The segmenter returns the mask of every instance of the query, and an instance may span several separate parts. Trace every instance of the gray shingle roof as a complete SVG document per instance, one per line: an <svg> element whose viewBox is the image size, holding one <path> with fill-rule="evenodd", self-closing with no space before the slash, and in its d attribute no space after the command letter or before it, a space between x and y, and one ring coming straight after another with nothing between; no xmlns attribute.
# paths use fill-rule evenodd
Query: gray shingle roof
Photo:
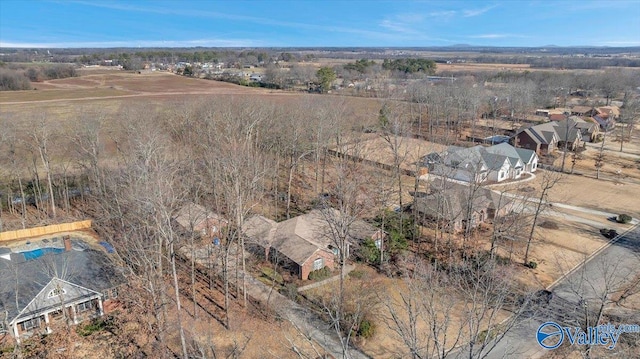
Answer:
<svg viewBox="0 0 640 359"><path fill-rule="evenodd" d="M535 151L521 148L515 148L516 151L520 157L524 164L528 164L536 154Z"/></svg>
<svg viewBox="0 0 640 359"><path fill-rule="evenodd" d="M494 209L503 208L512 201L504 196L501 200L498 195L486 188L469 186L447 182L444 188L431 186L431 192L415 199L412 207L419 212L432 217L439 217L445 220L452 221L460 220L465 218L469 203L472 203L471 209L474 213L489 208Z"/></svg>
<svg viewBox="0 0 640 359"><path fill-rule="evenodd" d="M0 312L8 311L9 322L14 319L55 277L78 286L100 293L107 289L112 288L125 282L124 276L119 272L106 253L90 248L81 251L73 250L56 254L50 253L35 259L24 260L24 256L18 253L12 253L11 260L0 258Z"/></svg>
<svg viewBox="0 0 640 359"><path fill-rule="evenodd" d="M316 209L302 215L277 223L262 216L254 216L248 219L243 227L244 234L252 240L264 247L270 246L296 263L301 265L318 250L328 251L333 242L332 239L331 228L326 218L339 215L339 211L332 209L320 210ZM372 236L378 229L361 220L357 220L350 225L350 239L354 241L363 239ZM321 211L329 211L324 213Z"/></svg>
<svg viewBox="0 0 640 359"><path fill-rule="evenodd" d="M495 155L502 155L507 157L510 162L512 167L517 167L519 161L522 161L521 157L514 147L507 143L502 143L486 148L486 151Z"/></svg>

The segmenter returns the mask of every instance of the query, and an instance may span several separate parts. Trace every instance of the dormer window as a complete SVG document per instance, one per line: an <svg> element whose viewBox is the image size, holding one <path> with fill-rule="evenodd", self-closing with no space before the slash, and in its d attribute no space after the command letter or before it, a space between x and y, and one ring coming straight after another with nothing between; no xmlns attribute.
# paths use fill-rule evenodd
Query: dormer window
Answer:
<svg viewBox="0 0 640 359"><path fill-rule="evenodd" d="M47 297L49 298L53 298L67 293L66 292L63 288L54 288L48 293Z"/></svg>

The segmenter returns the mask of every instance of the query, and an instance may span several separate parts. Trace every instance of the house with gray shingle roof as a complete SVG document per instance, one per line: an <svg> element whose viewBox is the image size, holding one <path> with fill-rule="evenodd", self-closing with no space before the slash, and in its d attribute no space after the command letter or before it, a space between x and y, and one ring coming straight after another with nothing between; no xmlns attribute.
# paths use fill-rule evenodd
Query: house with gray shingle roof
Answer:
<svg viewBox="0 0 640 359"><path fill-rule="evenodd" d="M84 320L103 315L117 306L117 287L126 282L124 276L111 261L106 250L97 246L91 245L83 240L65 236L48 238L36 241L28 240L16 246L2 248L0 259L0 333L7 332L19 342L22 338L37 334L47 334L52 332L57 325L76 324Z"/></svg>
<svg viewBox="0 0 640 359"><path fill-rule="evenodd" d="M516 135L514 139L516 147L532 150L539 154L543 154L552 152L556 149L564 149L565 147L570 150L577 148L583 141L593 141L598 133L598 128L597 123L587 122L577 117L571 117L565 120L549 122L522 129Z"/></svg>
<svg viewBox="0 0 640 359"><path fill-rule="evenodd" d="M267 260L279 263L303 280L308 279L309 273L314 270L318 270L324 267L334 268L335 258L339 253L339 249L337 248L329 221L340 216L340 212L334 209L317 209L305 214L278 223L265 217L257 215L246 220L242 228L244 234L247 238L250 246ZM361 220L355 220L350 226L349 238L347 238L346 257L350 256L350 247L356 245L361 241L368 238L376 240L383 236L381 231Z"/></svg>
<svg viewBox="0 0 640 359"><path fill-rule="evenodd" d="M508 214L513 209L513 200L483 187L463 185L451 182L447 182L442 186L431 185L428 193L416 197L410 208L418 213L418 221L426 225L437 223L442 228L450 232L457 232L469 228L475 228L480 224Z"/></svg>
<svg viewBox="0 0 640 359"><path fill-rule="evenodd" d="M466 182L481 183L488 181L499 182L509 179L519 179L523 173L534 172L537 168L538 156L532 151L518 151L508 143L502 143L497 145L486 147L480 145L469 148L451 146L441 153L431 153L423 158L424 164L432 174L443 176Z"/></svg>

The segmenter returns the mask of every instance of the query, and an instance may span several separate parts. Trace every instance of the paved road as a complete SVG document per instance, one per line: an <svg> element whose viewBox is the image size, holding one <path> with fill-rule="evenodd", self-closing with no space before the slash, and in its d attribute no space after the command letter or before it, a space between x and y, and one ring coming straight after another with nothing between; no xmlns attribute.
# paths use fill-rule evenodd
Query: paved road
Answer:
<svg viewBox="0 0 640 359"><path fill-rule="evenodd" d="M569 272L567 276L556 282L549 288L553 293L553 297L549 303L543 306L534 317L523 319L514 327L488 356L489 359L516 358L541 358L547 351L539 346L535 338L535 334L539 325L547 321L554 321L566 325L573 325L584 322L584 310L580 298L593 305L597 300L598 294L602 292L606 283L614 283L618 285L623 285L640 273L640 225L636 225L628 232L620 236L618 240L588 259L580 266ZM625 318L635 321L640 320L640 314L629 312ZM635 322L623 324L640 324Z"/></svg>

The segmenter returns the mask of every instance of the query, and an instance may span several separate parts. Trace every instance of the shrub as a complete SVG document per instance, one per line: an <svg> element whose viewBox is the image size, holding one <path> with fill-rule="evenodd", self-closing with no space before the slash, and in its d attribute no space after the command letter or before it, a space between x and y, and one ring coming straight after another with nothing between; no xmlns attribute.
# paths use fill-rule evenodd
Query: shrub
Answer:
<svg viewBox="0 0 640 359"><path fill-rule="evenodd" d="M537 262L533 261L529 261L528 265L527 263L527 267L528 267L532 269L536 269L537 267Z"/></svg>
<svg viewBox="0 0 640 359"><path fill-rule="evenodd" d="M79 335L85 337L102 330L106 328L107 326L106 322L104 320L100 319L96 319L89 324L84 326L79 326L76 330Z"/></svg>
<svg viewBox="0 0 640 359"><path fill-rule="evenodd" d="M546 220L548 221L543 221L540 225L540 227L547 229L559 229L559 227L557 223L552 221Z"/></svg>
<svg viewBox="0 0 640 359"><path fill-rule="evenodd" d="M617 236L617 232L615 229L611 229L603 228L601 230L600 228L600 233L607 238L611 239Z"/></svg>
<svg viewBox="0 0 640 359"><path fill-rule="evenodd" d="M329 277L331 275L331 271L328 267L324 267L318 270L311 271L308 276L309 280L322 280Z"/></svg>
<svg viewBox="0 0 640 359"><path fill-rule="evenodd" d="M362 320L358 328L358 330L357 335L362 338L367 339L372 337L375 333L375 324L374 324L370 321L366 319L365 319L363 320Z"/></svg>
<svg viewBox="0 0 640 359"><path fill-rule="evenodd" d="M363 244L360 248L359 257L366 263L370 264L379 262L380 258L380 251L375 244L374 240L368 238L364 240Z"/></svg>
<svg viewBox="0 0 640 359"><path fill-rule="evenodd" d="M616 219L617 222L620 223L626 224L631 222L632 218L630 215L626 214L619 214L617 218Z"/></svg>

